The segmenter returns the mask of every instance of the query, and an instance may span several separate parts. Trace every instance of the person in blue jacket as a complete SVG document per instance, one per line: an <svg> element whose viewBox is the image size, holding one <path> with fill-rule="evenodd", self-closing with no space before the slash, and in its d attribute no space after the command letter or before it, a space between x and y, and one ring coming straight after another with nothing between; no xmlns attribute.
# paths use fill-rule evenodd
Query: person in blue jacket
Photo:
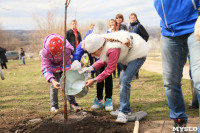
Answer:
<svg viewBox="0 0 200 133"><path fill-rule="evenodd" d="M108 111L112 111L113 109L112 96L113 84L112 75L111 75L105 79L105 81L99 83L97 83L97 96L94 100L93 106L90 108L95 109L99 109L104 107L105 106L105 110ZM99 34L106 33L106 29L105 24L100 21L95 25L94 30L92 29L87 32L86 35L83 40L90 34L94 32L94 33ZM82 42L80 42L76 49L76 50L73 57L73 61L76 60L78 60L80 63L81 58L85 52L85 51L82 47ZM103 93L104 83L105 82L105 103L104 105L103 97ZM105 67L103 67L95 73L98 75L103 71L104 71ZM110 32L108 31L107 31L108 34Z"/></svg>
<svg viewBox="0 0 200 133"><path fill-rule="evenodd" d="M170 116L174 121L173 132L177 132L177 130L181 128L186 126L188 118L185 113L186 111L182 92L181 83L183 68L186 62L188 53L189 52L190 54L191 72L194 83L194 88L196 88L198 99L199 102L200 98L200 77L199 79L200 73L200 43L196 38L194 34L194 29L196 21L198 17L198 10L200 6L200 0L154 0L154 5L157 12L161 19L160 24L162 31L161 49L162 59L163 76L164 86L170 111ZM200 133L200 127L199 129L199 133Z"/></svg>

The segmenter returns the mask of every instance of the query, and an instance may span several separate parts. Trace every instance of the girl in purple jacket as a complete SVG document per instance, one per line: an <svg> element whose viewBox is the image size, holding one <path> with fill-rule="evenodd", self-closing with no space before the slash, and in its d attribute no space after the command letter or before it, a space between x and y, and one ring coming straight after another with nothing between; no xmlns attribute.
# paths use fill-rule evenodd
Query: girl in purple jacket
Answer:
<svg viewBox="0 0 200 133"><path fill-rule="evenodd" d="M43 48L41 55L41 71L47 82L53 83L52 84L50 88L50 95L51 107L50 112L54 112L54 113L58 112L59 107L58 106L58 89L60 89L60 83L59 83L62 73L63 67L62 69L63 63L63 46L62 46L64 38L61 36L57 34L51 34L47 36L44 41ZM72 45L66 40L66 62L65 71L69 70L70 68L71 61L70 60L71 51L75 50L74 49ZM77 103L74 96L69 96L68 94L67 98L70 104L70 109L80 109L80 108Z"/></svg>

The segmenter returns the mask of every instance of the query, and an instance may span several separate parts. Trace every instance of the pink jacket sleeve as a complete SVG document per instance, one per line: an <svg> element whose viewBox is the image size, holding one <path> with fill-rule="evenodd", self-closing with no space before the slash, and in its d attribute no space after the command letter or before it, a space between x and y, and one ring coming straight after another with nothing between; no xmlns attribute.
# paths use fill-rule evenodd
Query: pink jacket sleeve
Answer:
<svg viewBox="0 0 200 133"><path fill-rule="evenodd" d="M114 49L109 49L106 55L107 57L108 55L108 59L107 66L103 72L96 77L95 76L95 81L96 79L98 83L103 81L105 79L110 75L111 75L116 68L119 56L120 56L120 49L118 48L112 48ZM101 61L98 61L94 63L93 66L96 70L97 70L105 64L105 63Z"/></svg>
<svg viewBox="0 0 200 133"><path fill-rule="evenodd" d="M41 71L46 81L50 82L55 78L53 74L54 73L58 73L63 71L63 56L59 57L62 59L58 60L51 58L53 57L48 57L48 54L47 56L43 55L42 54L41 61L41 67L42 65ZM70 49L66 49L66 62L65 71L69 70L71 68L70 63L71 65L70 54L71 56L71 51ZM51 56L50 54L49 56Z"/></svg>

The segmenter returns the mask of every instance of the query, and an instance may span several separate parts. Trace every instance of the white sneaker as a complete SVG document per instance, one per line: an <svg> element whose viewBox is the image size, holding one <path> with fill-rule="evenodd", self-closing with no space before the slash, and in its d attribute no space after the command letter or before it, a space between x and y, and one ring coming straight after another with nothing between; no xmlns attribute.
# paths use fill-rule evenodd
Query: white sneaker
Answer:
<svg viewBox="0 0 200 133"><path fill-rule="evenodd" d="M113 111L113 107L112 100L111 98L107 98L105 102L105 110L108 111Z"/></svg>
<svg viewBox="0 0 200 133"><path fill-rule="evenodd" d="M54 107L51 107L50 112L53 113L58 113L60 111Z"/></svg>
<svg viewBox="0 0 200 133"><path fill-rule="evenodd" d="M114 111L111 111L110 114L114 116L118 116L118 115L120 111L118 110ZM129 112L128 115L129 117L131 114L131 112Z"/></svg>
<svg viewBox="0 0 200 133"><path fill-rule="evenodd" d="M116 120L117 123L127 123L128 119L127 115L123 114L125 113L120 112L119 111L118 116Z"/></svg>

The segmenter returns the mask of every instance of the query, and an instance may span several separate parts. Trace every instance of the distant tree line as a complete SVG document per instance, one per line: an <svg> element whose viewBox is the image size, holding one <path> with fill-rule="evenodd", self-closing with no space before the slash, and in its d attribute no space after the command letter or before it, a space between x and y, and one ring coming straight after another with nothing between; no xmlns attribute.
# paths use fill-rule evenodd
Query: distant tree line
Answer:
<svg viewBox="0 0 200 133"><path fill-rule="evenodd" d="M3 30L0 24L0 46L4 48L8 51L19 51L22 46L25 49L26 53L33 53L37 56L39 52L42 48L44 40L45 37L52 33L57 34L64 36L64 17L62 17L58 19L55 15L55 11L48 11L45 17L33 16L33 18L35 21L37 25L37 30ZM150 36L149 42L151 43L153 49L161 47L160 46L160 41L161 31L159 27L145 27L147 30ZM83 23L81 26L81 22L78 22L78 29L82 35L82 37L84 37L89 28L90 23L88 23L83 26ZM67 20L69 24L71 20ZM71 27L67 26L69 30L69 28Z"/></svg>

